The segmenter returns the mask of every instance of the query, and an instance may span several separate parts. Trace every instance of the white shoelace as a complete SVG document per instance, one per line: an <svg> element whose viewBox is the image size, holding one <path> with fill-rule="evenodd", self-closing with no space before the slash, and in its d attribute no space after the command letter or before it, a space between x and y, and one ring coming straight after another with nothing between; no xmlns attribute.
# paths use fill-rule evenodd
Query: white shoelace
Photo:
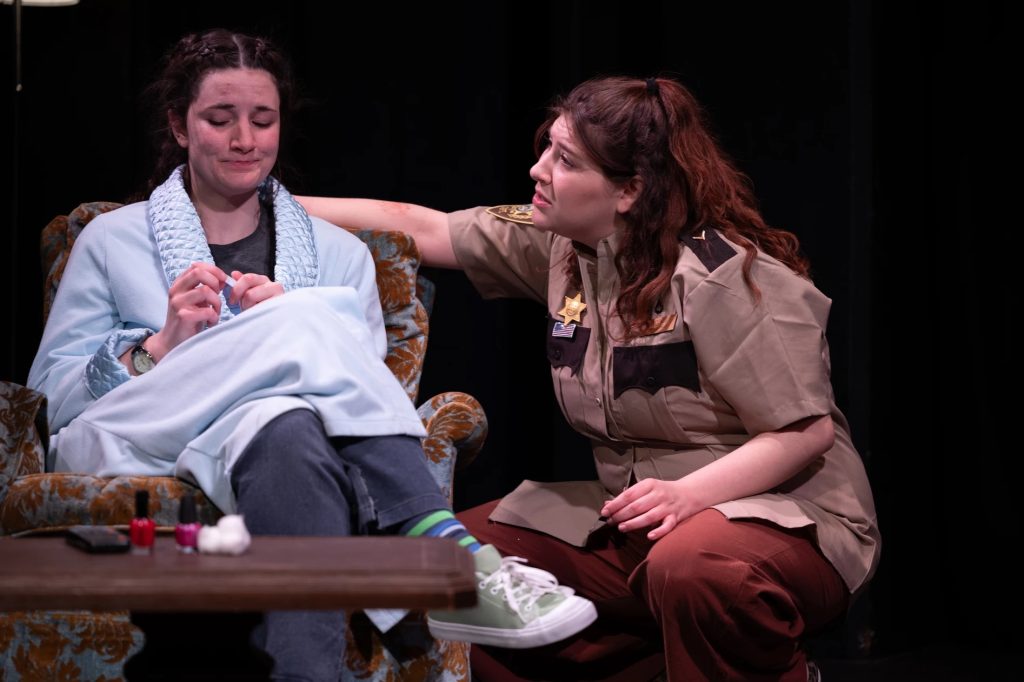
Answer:
<svg viewBox="0 0 1024 682"><path fill-rule="evenodd" d="M529 615L533 610L538 600L547 594L558 593L568 597L575 593L572 589L558 584L557 579L549 572L526 566L526 559L514 556L507 556L501 558L501 566L479 583L479 589L488 589L494 595L501 593L504 599L516 614L525 621L529 620Z"/></svg>

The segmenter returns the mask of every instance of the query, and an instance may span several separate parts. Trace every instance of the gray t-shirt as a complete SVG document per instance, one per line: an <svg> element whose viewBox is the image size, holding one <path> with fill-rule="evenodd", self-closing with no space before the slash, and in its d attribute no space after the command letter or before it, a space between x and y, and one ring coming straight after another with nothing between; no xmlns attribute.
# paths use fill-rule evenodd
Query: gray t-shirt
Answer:
<svg viewBox="0 0 1024 682"><path fill-rule="evenodd" d="M237 241L227 244L208 244L216 265L228 275L237 270L244 274L249 273L265 274L273 280L274 264L274 253L272 247L272 231L268 214L272 212L265 209L260 212L260 219L256 230L251 234Z"/></svg>

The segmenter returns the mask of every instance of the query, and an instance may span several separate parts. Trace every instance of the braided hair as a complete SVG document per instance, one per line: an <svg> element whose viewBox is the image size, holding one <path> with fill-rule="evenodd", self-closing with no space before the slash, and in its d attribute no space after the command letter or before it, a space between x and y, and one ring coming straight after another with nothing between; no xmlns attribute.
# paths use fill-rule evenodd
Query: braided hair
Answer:
<svg viewBox="0 0 1024 682"><path fill-rule="evenodd" d="M196 98L203 79L213 71L239 68L264 70L273 78L278 90L282 121L295 109L295 97L291 66L282 52L269 39L218 29L212 29L202 33L194 33L184 36L163 56L161 74L146 90L146 98L153 110L156 152L157 160L146 186L146 195L165 180L172 170L187 161L187 150L181 147L175 139L169 121L171 114L180 120L185 120L189 106ZM280 159L272 170L272 174L280 179ZM283 138L281 146L286 146Z"/></svg>

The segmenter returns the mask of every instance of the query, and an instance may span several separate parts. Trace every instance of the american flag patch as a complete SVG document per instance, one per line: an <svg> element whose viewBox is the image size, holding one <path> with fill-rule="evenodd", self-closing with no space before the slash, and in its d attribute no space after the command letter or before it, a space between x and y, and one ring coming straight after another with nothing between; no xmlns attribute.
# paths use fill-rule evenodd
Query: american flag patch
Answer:
<svg viewBox="0 0 1024 682"><path fill-rule="evenodd" d="M555 322L551 334L554 337L572 338L576 327L575 323L566 325L561 322Z"/></svg>

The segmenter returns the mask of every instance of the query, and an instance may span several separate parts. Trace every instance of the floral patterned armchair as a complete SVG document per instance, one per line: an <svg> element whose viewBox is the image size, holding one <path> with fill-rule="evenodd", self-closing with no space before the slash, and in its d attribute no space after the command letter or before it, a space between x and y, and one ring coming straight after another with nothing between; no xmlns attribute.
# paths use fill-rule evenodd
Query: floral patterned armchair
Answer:
<svg viewBox="0 0 1024 682"><path fill-rule="evenodd" d="M43 468L48 437L45 395L10 382L0 382L0 536L55 532L76 524L128 526L134 511L134 489L149 489L151 514L160 528L173 529L179 501L186 491L196 494L201 522L213 524L222 513L189 483L170 477L99 477L69 473L46 473ZM122 678L123 663L142 646L142 633L130 623L127 612L42 611L0 614L0 680L65 679L117 680ZM412 238L398 232L356 231L374 256L388 342L387 364L405 388L411 400L416 401L427 342L429 312L433 299L433 284L418 275L419 255ZM350 613L345 667L347 679L370 681L424 680L469 681L469 648L466 644L433 640L420 613L412 613L385 634L378 632L362 612ZM429 466L450 500L455 467L467 464L485 442L487 419L479 403L466 393L450 392L432 397L417 409L428 433L423 443ZM44 320L49 311L74 240L92 218L120 205L108 202L80 204L71 214L54 218L43 230L41 246L44 274Z"/></svg>

